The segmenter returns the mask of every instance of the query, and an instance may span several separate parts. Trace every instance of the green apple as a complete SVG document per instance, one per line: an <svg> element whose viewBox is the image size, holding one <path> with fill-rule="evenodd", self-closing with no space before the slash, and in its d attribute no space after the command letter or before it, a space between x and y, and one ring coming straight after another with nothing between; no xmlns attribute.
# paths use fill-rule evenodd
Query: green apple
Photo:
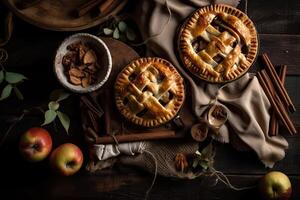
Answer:
<svg viewBox="0 0 300 200"><path fill-rule="evenodd" d="M69 143L65 143L56 148L51 154L50 159L50 165L55 172L61 175L65 176L69 176L75 174L81 167L83 163L83 156L82 152L79 147L73 144Z"/></svg>
<svg viewBox="0 0 300 200"><path fill-rule="evenodd" d="M33 127L26 131L21 137L19 143L19 149L22 156L22 157L28 161L33 162L38 162L46 158L50 152L52 148L52 139L48 131L42 128L38 127Z"/></svg>
<svg viewBox="0 0 300 200"><path fill-rule="evenodd" d="M291 183L289 179L284 173L276 171L273 171L268 173L260 180L259 187L260 192L263 198L267 200L287 200L291 197L292 191L292 187Z"/></svg>

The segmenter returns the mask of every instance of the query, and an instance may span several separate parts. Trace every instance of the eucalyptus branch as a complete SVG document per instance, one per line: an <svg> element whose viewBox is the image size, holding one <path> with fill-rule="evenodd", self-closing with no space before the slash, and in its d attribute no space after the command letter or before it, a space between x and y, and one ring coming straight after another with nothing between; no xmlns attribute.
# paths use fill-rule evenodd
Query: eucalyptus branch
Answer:
<svg viewBox="0 0 300 200"><path fill-rule="evenodd" d="M68 98L71 95L68 93L64 92L64 90L54 90L50 95L50 101L48 104L48 111L47 109L44 113L44 124L43 122L42 126L52 123L55 130L57 130L57 125L55 121L56 118L58 118L65 130L68 134L68 132L70 125L70 118L65 113L61 112L60 107L60 102Z"/></svg>
<svg viewBox="0 0 300 200"><path fill-rule="evenodd" d="M137 36L134 30L127 22L128 20L120 18L121 17L115 16L113 18L106 23L101 26L99 31L97 34L99 35L110 36L114 38L115 39L120 40L124 42L135 41Z"/></svg>
<svg viewBox="0 0 300 200"><path fill-rule="evenodd" d="M43 123L42 126L52 123L55 130L56 132L57 130L57 125L55 121L56 117L58 117L62 125L68 134L68 130L70 125L70 120L68 116L64 113L59 110L60 105L59 102L64 100L68 98L70 94L63 91L65 90L55 90L51 93L50 97L50 101L48 104L48 111L42 108L46 106L45 105L37 106L25 109L22 112L12 123L4 134L0 141L0 147L2 146L10 132L17 126L17 124L23 120L25 116L31 113L36 110L37 111L43 114L45 118Z"/></svg>

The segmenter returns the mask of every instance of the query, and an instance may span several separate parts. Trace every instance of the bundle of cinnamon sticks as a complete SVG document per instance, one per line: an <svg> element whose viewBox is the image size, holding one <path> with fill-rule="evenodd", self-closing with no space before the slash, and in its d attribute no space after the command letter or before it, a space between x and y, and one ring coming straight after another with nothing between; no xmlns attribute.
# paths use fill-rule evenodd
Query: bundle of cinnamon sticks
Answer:
<svg viewBox="0 0 300 200"><path fill-rule="evenodd" d="M286 90L284 86L285 79L287 67L286 65L280 66L279 75L276 71L274 66L266 53L262 54L262 60L264 65L264 69L263 69L257 73L257 77L262 87L272 106L273 110L271 116L270 124L269 129L269 136L273 136L278 134L278 122L280 121L286 127L290 134L296 134L297 132L296 128L295 128L294 124L289 115L289 111L295 113L296 109Z"/></svg>

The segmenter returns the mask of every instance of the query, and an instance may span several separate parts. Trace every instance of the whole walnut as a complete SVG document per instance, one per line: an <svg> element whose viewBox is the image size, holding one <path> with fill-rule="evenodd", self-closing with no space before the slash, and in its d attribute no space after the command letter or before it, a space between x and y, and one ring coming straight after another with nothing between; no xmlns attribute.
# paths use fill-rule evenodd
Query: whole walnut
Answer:
<svg viewBox="0 0 300 200"><path fill-rule="evenodd" d="M178 153L175 157L175 167L177 171L186 172L189 166L188 167L188 162L186 156L184 154L180 153Z"/></svg>

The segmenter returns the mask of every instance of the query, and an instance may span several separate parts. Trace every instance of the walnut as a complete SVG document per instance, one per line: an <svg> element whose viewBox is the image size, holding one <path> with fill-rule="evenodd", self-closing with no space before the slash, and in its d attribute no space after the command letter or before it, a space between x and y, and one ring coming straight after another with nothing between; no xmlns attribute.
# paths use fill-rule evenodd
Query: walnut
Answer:
<svg viewBox="0 0 300 200"><path fill-rule="evenodd" d="M81 85L81 79L77 77L73 76L70 76L70 82L75 85Z"/></svg>
<svg viewBox="0 0 300 200"><path fill-rule="evenodd" d="M72 51L78 51L80 46L81 44L82 46L82 42L76 42L78 43L73 43L67 46L67 50Z"/></svg>
<svg viewBox="0 0 300 200"><path fill-rule="evenodd" d="M97 62L97 57L95 52L91 49L90 50L86 52L83 59L83 63L86 64L93 64Z"/></svg>
<svg viewBox="0 0 300 200"><path fill-rule="evenodd" d="M79 59L82 61L83 60L85 55L89 50L89 48L85 45L81 44L80 43L78 52L79 54Z"/></svg>
<svg viewBox="0 0 300 200"><path fill-rule="evenodd" d="M62 63L65 67L69 67L69 66L78 62L77 56L76 53L72 52L71 52L67 53L67 54L63 56Z"/></svg>
<svg viewBox="0 0 300 200"><path fill-rule="evenodd" d="M176 170L183 172L187 171L188 167L188 163L187 159L185 155L181 153L178 153L175 157L175 166Z"/></svg>
<svg viewBox="0 0 300 200"><path fill-rule="evenodd" d="M84 73L78 69L76 68L71 68L69 71L69 75L72 76L74 76L80 78L84 77Z"/></svg>
<svg viewBox="0 0 300 200"><path fill-rule="evenodd" d="M82 86L85 88L89 86L91 81L91 76L89 75L85 77L82 79Z"/></svg>
<svg viewBox="0 0 300 200"><path fill-rule="evenodd" d="M95 51L85 44L81 42L76 42L78 43L73 43L67 46L67 47L68 52L64 55L62 59L62 63L65 68L65 72L69 79L70 83L74 84L75 85L80 85L85 88L92 84L94 84L97 80L97 75L100 68Z"/></svg>

